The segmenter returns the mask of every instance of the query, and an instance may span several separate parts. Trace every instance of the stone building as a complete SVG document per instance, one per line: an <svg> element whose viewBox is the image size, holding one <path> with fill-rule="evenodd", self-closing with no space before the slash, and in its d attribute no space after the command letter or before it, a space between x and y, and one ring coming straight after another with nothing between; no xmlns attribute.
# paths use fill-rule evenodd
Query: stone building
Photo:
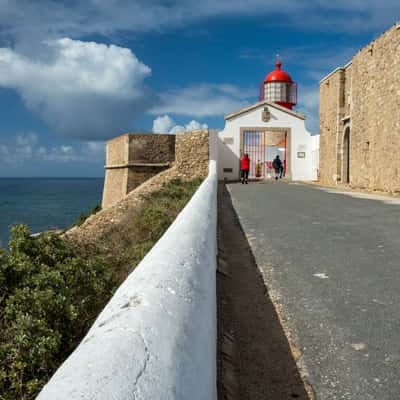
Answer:
<svg viewBox="0 0 400 400"><path fill-rule="evenodd" d="M347 184L352 187L393 192L400 192L400 24L397 24L359 51L348 64L333 71L320 81L320 182L328 185Z"/></svg>
<svg viewBox="0 0 400 400"><path fill-rule="evenodd" d="M146 180L168 168L175 159L175 135L137 134L124 134L113 139L107 142L106 151L106 169L102 203L103 208L107 207L113 204L130 192Z"/></svg>
<svg viewBox="0 0 400 400"><path fill-rule="evenodd" d="M102 202L102 207L106 208L115 204L136 188L149 179L163 171L174 168L174 175L185 180L189 180L199 177L203 178L207 176L210 157L216 160L211 147L216 147L215 143L216 133L206 129L186 133L182 132L175 135L161 134L147 134L131 133L122 135L108 141L106 147L106 155L105 178Z"/></svg>

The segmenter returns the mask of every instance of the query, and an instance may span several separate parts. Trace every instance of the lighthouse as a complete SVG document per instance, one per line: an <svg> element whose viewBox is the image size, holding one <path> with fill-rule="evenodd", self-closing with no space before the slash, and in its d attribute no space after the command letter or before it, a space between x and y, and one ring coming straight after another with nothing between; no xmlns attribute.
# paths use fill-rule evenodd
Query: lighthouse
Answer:
<svg viewBox="0 0 400 400"><path fill-rule="evenodd" d="M282 62L278 59L275 64L275 69L267 74L260 87L260 97L257 102L225 115L225 128L218 132L218 176L220 180L234 181L240 178L240 159L246 153L250 159L249 178L256 181L272 179L275 175L273 161L278 155L284 167L281 177L287 180L309 181L316 179L318 170L317 143L305 126L305 116L293 109L297 103L297 85L288 72L282 70Z"/></svg>
<svg viewBox="0 0 400 400"><path fill-rule="evenodd" d="M297 103L297 83L293 81L289 74L281 69L282 65L281 61L277 60L275 64L276 68L267 75L260 87L260 96L259 100L261 101L265 100L271 103L275 103L292 110Z"/></svg>

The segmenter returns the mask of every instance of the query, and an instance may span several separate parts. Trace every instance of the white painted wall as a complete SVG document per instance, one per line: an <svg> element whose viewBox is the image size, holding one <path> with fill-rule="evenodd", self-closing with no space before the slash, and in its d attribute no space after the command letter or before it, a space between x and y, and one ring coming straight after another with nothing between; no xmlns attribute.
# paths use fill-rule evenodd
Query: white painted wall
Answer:
<svg viewBox="0 0 400 400"><path fill-rule="evenodd" d="M320 135L315 135L311 137L312 143L312 179L314 180L318 180L319 176L319 159L320 139Z"/></svg>
<svg viewBox="0 0 400 400"><path fill-rule="evenodd" d="M219 132L218 178L223 179L234 180L238 179L240 168L239 164L240 152L240 128L291 128L291 171L293 180L311 180L313 175L312 170L312 137L305 127L305 121L299 118L271 106L267 106L271 115L270 121L266 122L262 121L262 111L265 105L261 105L257 108L249 111L226 121L224 130ZM306 158L297 158L297 152L306 152ZM227 144L223 143L225 138L233 138L233 144ZM233 168L233 173L224 173L223 168Z"/></svg>
<svg viewBox="0 0 400 400"><path fill-rule="evenodd" d="M58 370L38 396L38 400L140 400L191 399L195 400L216 399L216 258L217 186L216 163L211 160L209 175L182 212L160 240L122 285L99 316L83 341Z"/></svg>
<svg viewBox="0 0 400 400"><path fill-rule="evenodd" d="M218 134L218 130L210 129L209 132L209 159L213 161L218 162L219 141Z"/></svg>

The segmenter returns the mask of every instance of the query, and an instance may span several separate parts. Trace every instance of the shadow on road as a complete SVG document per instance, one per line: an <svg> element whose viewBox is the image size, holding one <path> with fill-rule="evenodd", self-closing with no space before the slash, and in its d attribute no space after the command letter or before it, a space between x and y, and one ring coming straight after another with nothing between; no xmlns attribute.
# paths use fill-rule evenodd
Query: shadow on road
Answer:
<svg viewBox="0 0 400 400"><path fill-rule="evenodd" d="M270 299L248 242L241 228L234 210L230 196L224 184L220 184L218 205L219 219L219 269L217 281L218 311L218 395L219 399L263 400L310 399L305 388L274 306Z"/></svg>

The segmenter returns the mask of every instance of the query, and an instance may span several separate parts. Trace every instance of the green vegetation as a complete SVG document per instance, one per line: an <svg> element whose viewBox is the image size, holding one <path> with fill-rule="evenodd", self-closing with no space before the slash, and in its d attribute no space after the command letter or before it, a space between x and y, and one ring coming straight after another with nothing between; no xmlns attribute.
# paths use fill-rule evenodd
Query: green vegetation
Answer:
<svg viewBox="0 0 400 400"><path fill-rule="evenodd" d="M36 238L31 238L29 229L23 225L13 227L8 252L1 250L0 257L0 327L1 331L0 344L0 398L9 400L14 399L28 399L32 398L60 364L77 345L95 318L112 294L116 284L111 267L98 257L86 260L74 254L71 248L55 234L43 234Z"/></svg>
<svg viewBox="0 0 400 400"><path fill-rule="evenodd" d="M12 230L8 251L0 248L0 400L29 400L34 398L45 383L81 340L118 285L159 239L194 193L201 181L183 182L177 178L165 185L161 190L146 197L145 205L135 212L132 224L127 227L113 226L108 236L111 245L93 248L82 243L78 246L62 239L55 233L45 233L34 238L30 236L30 230L24 225L15 226ZM129 269L121 271L119 263L129 264ZM120 259L115 255L123 253Z"/></svg>
<svg viewBox="0 0 400 400"><path fill-rule="evenodd" d="M197 189L201 182L201 179L196 179L189 182L184 182L179 179L174 179L165 185L162 190L151 194L146 197L146 204L134 217L133 227L136 239L132 250L131 259L131 266L135 267L153 246L157 242L189 200Z"/></svg>
<svg viewBox="0 0 400 400"><path fill-rule="evenodd" d="M88 217L92 215L97 213L97 212L101 211L101 207L99 204L95 204L97 205L88 213L81 213L78 218L75 224L75 225L80 226L85 222Z"/></svg>

